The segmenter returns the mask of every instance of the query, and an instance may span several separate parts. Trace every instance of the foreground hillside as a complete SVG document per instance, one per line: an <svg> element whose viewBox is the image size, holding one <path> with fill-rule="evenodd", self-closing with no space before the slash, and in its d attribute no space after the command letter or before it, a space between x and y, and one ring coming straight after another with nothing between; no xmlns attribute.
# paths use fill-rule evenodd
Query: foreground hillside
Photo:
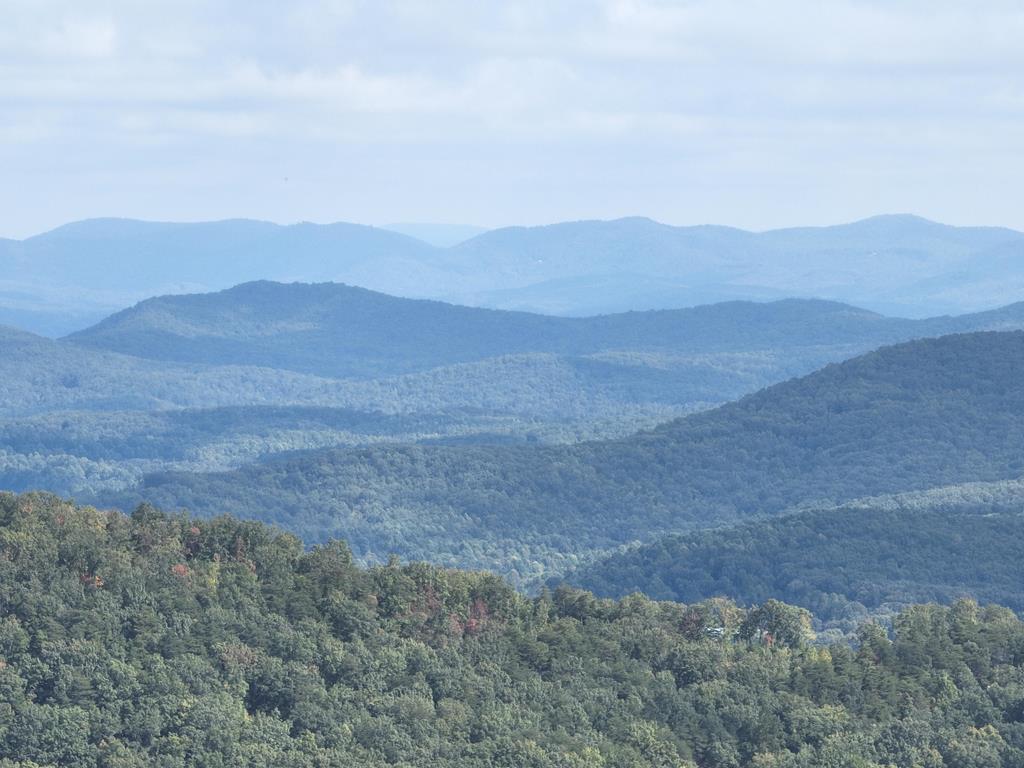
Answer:
<svg viewBox="0 0 1024 768"><path fill-rule="evenodd" d="M693 602L724 594L746 605L776 599L805 607L837 628L849 630L868 613L877 615L897 606L920 602L949 603L964 595L1024 612L1024 597L1020 577L1020 560L1024 547L1024 482L1017 480L997 483L978 483L857 501L838 508L818 509L728 528L672 536L604 558L567 577L567 581L605 596L622 596L641 591L653 598Z"/></svg>
<svg viewBox="0 0 1024 768"><path fill-rule="evenodd" d="M410 446L312 452L220 474L167 473L150 476L134 491L102 499L129 507L142 498L167 508L185 507L205 515L228 511L277 523L314 542L332 536L348 538L358 555L372 559L394 551L410 557L496 569L522 579L564 569L600 550L666 533L781 513L796 504L834 504L864 496L967 482L1014 479L1024 474L1024 332L955 335L889 347L634 437L569 446Z"/></svg>
<svg viewBox="0 0 1024 768"><path fill-rule="evenodd" d="M305 553L299 541L254 523L169 517L143 506L130 517L72 506L53 497L1 495L0 510L0 763L11 768L122 766L439 766L516 768L682 766L709 768L797 768L805 766L1018 766L1024 764L1024 730L1019 722L1024 671L1024 626L1009 610L961 602L951 608L915 607L897 617L892 640L874 624L861 629L859 646L810 647L807 612L774 601L746 611L723 599L689 606L630 598L617 603L565 588L529 600L492 575L393 563L365 571L338 541Z"/></svg>

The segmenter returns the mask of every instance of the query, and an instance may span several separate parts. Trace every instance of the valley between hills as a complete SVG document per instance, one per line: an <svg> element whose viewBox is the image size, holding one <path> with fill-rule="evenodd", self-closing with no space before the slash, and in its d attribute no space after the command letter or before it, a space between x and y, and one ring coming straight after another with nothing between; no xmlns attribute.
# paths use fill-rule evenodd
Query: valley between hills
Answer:
<svg viewBox="0 0 1024 768"><path fill-rule="evenodd" d="M1024 765L1019 713L1024 599L1019 577L1024 530L1024 303L909 319L823 298L736 299L688 307L570 316L407 298L342 283L256 280L219 290L156 296L77 327L55 339L8 325L0 329L0 709L5 753L32 758L2 766L293 765L611 766ZM958 264L972 248L1013 246L1005 231L961 232L895 219L844 229L856 244L910 224L946 238L929 245L935 263ZM125 222L73 227L64 235L122 236ZM490 237L516 250L537 233L516 231ZM170 238L210 236L218 227L172 230ZM650 259L676 253L654 238ZM745 234L714 231L700 237L745 239Z"/></svg>

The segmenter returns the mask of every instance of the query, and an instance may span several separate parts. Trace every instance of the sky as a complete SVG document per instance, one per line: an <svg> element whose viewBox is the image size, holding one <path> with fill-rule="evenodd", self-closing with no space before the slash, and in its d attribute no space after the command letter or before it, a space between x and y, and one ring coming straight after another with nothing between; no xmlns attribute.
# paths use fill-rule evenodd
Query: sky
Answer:
<svg viewBox="0 0 1024 768"><path fill-rule="evenodd" d="M954 224L997 224L1024 229L1020 189L1024 170L1024 2L913 2L573 0L470 1L248 0L0 0L0 236L22 238L68 221L103 215L172 221L246 217L276 221L435 222L496 226L642 214L670 224L720 223L754 229L849 221L879 213L910 212Z"/></svg>

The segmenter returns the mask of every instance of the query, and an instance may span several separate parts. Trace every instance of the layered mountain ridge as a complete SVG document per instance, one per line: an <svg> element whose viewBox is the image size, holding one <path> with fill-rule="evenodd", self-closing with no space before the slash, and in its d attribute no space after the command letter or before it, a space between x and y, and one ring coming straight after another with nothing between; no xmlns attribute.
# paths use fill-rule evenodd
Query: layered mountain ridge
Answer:
<svg viewBox="0 0 1024 768"><path fill-rule="evenodd" d="M677 308L733 300L766 300L797 296L838 300L897 315L920 316L976 311L1011 302L1024 291L1024 277L1017 266L1024 249L1024 233L993 227L951 227L911 216L880 216L846 225L753 232L718 226L674 227L642 218L572 222L536 227L511 227L489 231L447 247L438 247L391 230L347 223L278 225L246 219L188 224L99 219L73 223L22 241L0 241L0 320L52 335L79 330L101 316L153 295L216 290L257 279L343 282L402 296L441 299L463 304L576 316L630 310Z"/></svg>
<svg viewBox="0 0 1024 768"><path fill-rule="evenodd" d="M721 525L783 513L795 504L835 504L869 495L918 490L957 483L1013 479L1024 474L1019 447L1024 437L1024 332L984 332L921 340L888 347L767 389L711 411L692 415L631 437L563 446L403 446L315 451L223 473L168 473L149 476L132 492L110 499L128 507L143 498L168 508L184 507L208 514L225 511L253 516L291 528L310 541L338 535L349 540L358 554L372 559L392 552L454 564L493 568L521 579L559 571L604 549L676 531Z"/></svg>

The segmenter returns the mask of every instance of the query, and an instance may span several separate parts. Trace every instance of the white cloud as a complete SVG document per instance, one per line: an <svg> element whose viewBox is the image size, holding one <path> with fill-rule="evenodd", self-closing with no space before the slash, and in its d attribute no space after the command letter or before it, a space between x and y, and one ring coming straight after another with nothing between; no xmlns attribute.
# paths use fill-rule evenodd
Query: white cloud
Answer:
<svg viewBox="0 0 1024 768"><path fill-rule="evenodd" d="M865 202L952 218L986 205L994 220L1024 226L1001 192L1024 168L1017 128L1024 112L1024 11L1018 2L744 0L514 0L499 2L386 0L204 1L11 0L0 33L0 160L7 171L0 200L0 234L17 234L65 219L99 212L171 218L189 197L189 218L247 215L341 218L477 220L484 223L626 213L760 225L866 214ZM288 203L255 197L252 179L262 162L287 165L291 176L321 179L290 186ZM801 211L781 195L714 200L711 188L792 190L820 176L824 190ZM218 190L191 188L188 173L208 179L209 163L217 164ZM85 196L81 190L120 178L125 187ZM561 192L549 202L534 188L547 177ZM52 184L62 166L75 171L56 195ZM981 168L989 175L981 197L970 198ZM326 191L349 207L329 208L323 199Z"/></svg>
<svg viewBox="0 0 1024 768"><path fill-rule="evenodd" d="M117 30L115 25L110 19L74 19L66 18L48 29L43 30L37 39L29 41L41 54L57 58L102 58L111 56L114 52L117 39Z"/></svg>

